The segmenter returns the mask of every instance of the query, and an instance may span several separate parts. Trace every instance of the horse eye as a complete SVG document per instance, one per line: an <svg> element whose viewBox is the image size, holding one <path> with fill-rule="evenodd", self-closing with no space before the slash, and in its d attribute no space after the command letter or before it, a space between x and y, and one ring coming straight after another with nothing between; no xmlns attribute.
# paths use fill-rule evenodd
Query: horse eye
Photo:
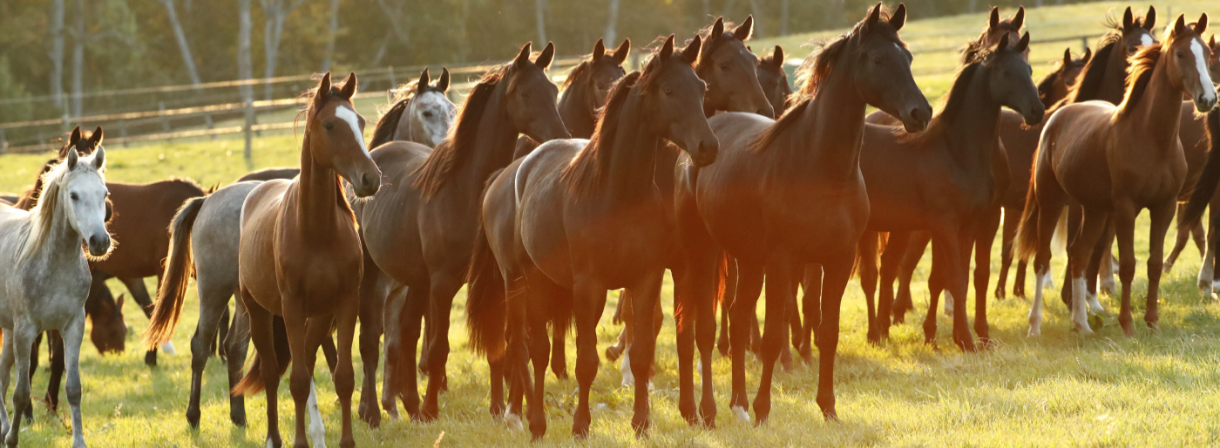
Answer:
<svg viewBox="0 0 1220 448"><path fill-rule="evenodd" d="M729 70L730 66L728 63L721 63L720 65L719 63L719 68L722 70Z"/></svg>
<svg viewBox="0 0 1220 448"><path fill-rule="evenodd" d="M673 94L673 90L669 88L665 88L664 90L663 88L664 93L668 95L672 95Z"/></svg>
<svg viewBox="0 0 1220 448"><path fill-rule="evenodd" d="M78 199L78 195L75 193L70 193L70 199L73 201L77 201Z"/></svg>
<svg viewBox="0 0 1220 448"><path fill-rule="evenodd" d="M331 123L324 123L324 128L327 130L332 130L334 127L335 126Z"/></svg>
<svg viewBox="0 0 1220 448"><path fill-rule="evenodd" d="M422 115L426 118L431 118L433 115L431 111L424 111Z"/></svg>

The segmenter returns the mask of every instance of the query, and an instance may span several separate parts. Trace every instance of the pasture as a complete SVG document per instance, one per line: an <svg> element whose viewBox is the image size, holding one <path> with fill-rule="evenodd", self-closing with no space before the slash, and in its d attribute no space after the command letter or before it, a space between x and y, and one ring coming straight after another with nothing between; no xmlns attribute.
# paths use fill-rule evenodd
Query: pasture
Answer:
<svg viewBox="0 0 1220 448"><path fill-rule="evenodd" d="M1124 337L1116 322L1117 300L1103 296L1104 326L1088 338L1074 333L1056 288L1049 291L1042 336L1027 339L1029 299L1013 298L989 302L989 319L996 346L976 354L962 354L950 340L951 320L939 312L939 349L923 344L919 314L908 315L908 323L893 328L890 341L874 347L865 343L866 321L862 292L853 280L844 299L836 388L840 422L824 422L814 401L816 370L802 366L778 374L770 420L760 428L735 420L728 408L730 362L717 354L713 365L718 408L717 430L689 427L679 415L671 283L667 278L662 296L667 315L658 343L651 438L637 442L630 426L632 390L621 385L617 366L604 361L592 393L594 423L589 441L575 443L569 432L575 407L575 380L549 380L547 410L551 428L541 446L585 444L592 446L869 446L873 445L972 446L1120 446L1211 445L1220 439L1220 425L1211 417L1220 413L1220 304L1200 296L1194 285L1200 254L1188 247L1172 272L1162 278L1161 331L1154 334L1141 324L1148 241L1146 213L1137 224L1135 248L1140 263L1134 288L1137 337ZM147 368L135 345L148 321L132 305L126 309L129 349L120 356L100 356L86 341L81 360L85 433L92 446L263 446L265 402L259 394L247 399L248 427L239 429L228 422L225 369L216 358L210 361L205 378L201 428L191 431L183 416L189 389L189 342L196 321L198 300L192 287L174 341L179 354L161 356L158 368ZM359 446L499 446L528 444L528 433L513 432L487 414L487 364L467 348L463 291L454 302L448 392L441 396L441 418L435 422L384 421L379 430L354 422ZM206 187L228 183L251 169L299 164L300 134L270 133L255 141L253 161L242 159L240 139L145 144L108 152L108 181L147 182L173 176L190 177ZM1110 3L1031 10L1026 22L1035 39L1102 30L1096 23ZM914 50L959 44L979 29L982 14L969 17L912 22L903 36L926 33L929 38L908 37ZM70 442L67 412L54 415L37 405L34 420L21 434L27 446L67 446ZM24 190L48 155L0 155L0 192ZM339 411L330 377L321 367L316 376L329 446L338 442ZM950 75L922 77L920 71L953 65L957 56L945 53L928 62L916 55L915 74L930 99L943 93ZM611 344L621 328L610 320L617 294L611 294L599 330L599 349ZM925 257L913 286L917 311L926 308L930 257ZM1035 75L1043 73L1065 45L1032 47ZM1181 12L1197 12L1203 1L1174 2L1171 13L1158 1L1159 24L1165 24ZM280 425L291 438L291 404L286 377L280 391ZM34 379L34 394L40 397L47 381L44 368ZM757 386L758 362L747 367L751 394ZM805 54L794 45L810 36L784 40L794 58ZM1058 253L1052 265L1058 286L1064 258ZM373 122L376 111L362 102L357 109ZM568 344L569 373L575 359L574 345ZM934 30L960 30L963 34L932 35ZM991 260L998 265L1000 245L995 244ZM753 42L756 51L776 42ZM126 291L116 282L111 283L115 295Z"/></svg>

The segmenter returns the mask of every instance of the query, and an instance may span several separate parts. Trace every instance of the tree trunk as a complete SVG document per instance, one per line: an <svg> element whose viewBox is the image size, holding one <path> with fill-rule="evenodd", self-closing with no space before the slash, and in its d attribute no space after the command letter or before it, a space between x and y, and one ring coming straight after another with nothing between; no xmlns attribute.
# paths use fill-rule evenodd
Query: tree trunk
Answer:
<svg viewBox="0 0 1220 448"><path fill-rule="evenodd" d="M604 33L604 39L607 45L613 47L615 42L617 42L617 23L620 0L610 0L609 4L606 29Z"/></svg>
<svg viewBox="0 0 1220 448"><path fill-rule="evenodd" d="M251 0L238 0L239 24L238 46L237 50L238 66L238 80L243 81L253 80L251 45L252 21L250 11ZM246 105L245 110L246 126L244 155L247 161L251 159L252 136L250 127L254 125L254 113L252 105L253 99L253 86L247 82L240 85L242 100Z"/></svg>
<svg viewBox="0 0 1220 448"><path fill-rule="evenodd" d="M197 86L201 83L187 38L176 13L175 0L158 0L166 9L169 21L174 33L186 69L192 83Z"/></svg>
<svg viewBox="0 0 1220 448"><path fill-rule="evenodd" d="M264 43L265 57L265 100L273 100L273 85L271 80L274 76L278 55L278 50L282 34L284 21L290 13L304 2L303 0L260 0L264 11L265 21ZM291 1L291 5L284 3Z"/></svg>
<svg viewBox="0 0 1220 448"><path fill-rule="evenodd" d="M48 28L50 40L50 46L48 53L52 63L52 68L50 74L50 91L55 107L63 107L63 79L64 57L64 8L64 0L52 0L49 15L49 21ZM67 116L67 111L65 107L63 115Z"/></svg>
<svg viewBox="0 0 1220 448"><path fill-rule="evenodd" d="M546 0L535 0L535 15L538 38L536 45L543 46L547 42L545 18L546 14L547 4Z"/></svg>
<svg viewBox="0 0 1220 448"><path fill-rule="evenodd" d="M761 0L750 0L751 12L754 18L754 22L752 36L755 38L762 38L766 36L764 29L764 17Z"/></svg>
<svg viewBox="0 0 1220 448"><path fill-rule="evenodd" d="M332 67L335 44L339 30L339 0L331 0L330 5L330 9L329 34L320 71L320 72L325 73L330 71Z"/></svg>
<svg viewBox="0 0 1220 448"><path fill-rule="evenodd" d="M780 33L781 36L787 36L789 33L789 22L790 0L782 0L781 5Z"/></svg>
<svg viewBox="0 0 1220 448"><path fill-rule="evenodd" d="M85 4L84 0L76 0L76 10L73 43L72 107L72 117L78 125L82 114L83 77L84 63L84 47L86 39L85 26Z"/></svg>

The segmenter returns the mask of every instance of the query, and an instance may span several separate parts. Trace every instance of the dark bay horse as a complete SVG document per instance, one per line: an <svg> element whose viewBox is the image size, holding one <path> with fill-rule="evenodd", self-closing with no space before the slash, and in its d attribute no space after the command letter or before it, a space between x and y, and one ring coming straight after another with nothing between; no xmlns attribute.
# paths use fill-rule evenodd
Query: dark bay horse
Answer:
<svg viewBox="0 0 1220 448"><path fill-rule="evenodd" d="M342 422L341 447L355 446L351 425L351 396L354 386L351 352L360 302L359 295L363 256L355 218L345 199L340 179L350 184L357 197L370 197L381 185L381 174L365 146L363 136L364 120L352 107L351 99L357 91L357 75L350 74L341 88L332 86L329 72L323 76L305 110L305 129L303 137L300 175L290 181L276 180L261 183L251 191L242 207L239 270L241 299L248 313L251 338L257 352L247 374L232 391L235 395L267 390L267 445L280 446L276 395L280 377L288 363L294 359L290 388L295 405L295 446L307 446L305 416L308 401L317 402L311 386L316 351L334 327L338 332L338 364L333 376L340 403ZM312 422L310 435L318 444L324 436L321 422ZM273 318L282 315L286 338L275 337Z"/></svg>
<svg viewBox="0 0 1220 448"><path fill-rule="evenodd" d="M1001 107L1007 107L1020 113L1028 124L1040 123L1045 110L1031 76L1031 69L1023 56L1028 49L1029 33L1010 46L1008 34L1002 36L994 50L983 47L974 50L974 59L963 66L946 97L944 106L925 131L917 134L896 134L890 126L866 126L859 164L868 190L871 213L868 228L858 248L860 277L870 312L870 340L887 339L894 283L911 231L926 230L933 236L933 275L941 286L947 288L959 311L954 316L953 342L965 350L974 350L964 307L968 287L970 250L977 247L979 264L985 266L990 257L990 240L979 239L980 231L993 238L999 223L999 200L1002 189L995 176L1007 174L1006 168L997 171L993 160L1004 157L997 137ZM981 341L989 340L986 312L986 287L977 290L975 330ZM925 342L934 343L936 330L935 295L925 325ZM881 292L875 319L872 302L877 280L877 255L883 252ZM878 247L878 232L888 232L892 245Z"/></svg>
<svg viewBox="0 0 1220 448"><path fill-rule="evenodd" d="M587 437L591 420L589 397L598 368L597 329L609 289L625 288L632 293L632 306L651 311L658 297L668 257L674 249L666 203L652 179L655 151L666 150L663 139L676 143L701 166L713 162L719 147L703 113L705 85L692 70L702 44L699 36L681 52L675 52L672 34L640 72L626 76L612 91L592 140L555 140L542 145L529 156L514 162L490 181L483 203L484 237L479 236L472 266L469 308L473 344L494 359L502 355L515 389L528 390L530 427L535 440L545 435L544 389L547 354L546 324L555 308L574 310L577 342L577 376L580 394L572 431L578 437ZM631 346L634 376L648 377L655 349L652 313L640 312L631 323L638 337ZM644 436L651 424L648 380L636 381L633 426L638 436ZM505 325L505 316L485 316L505 296L504 291L512 291L507 296L507 335L498 334ZM530 357L533 362L534 384L526 384ZM521 416L521 408L508 409L508 416Z"/></svg>
<svg viewBox="0 0 1220 448"><path fill-rule="evenodd" d="M1133 57L1124 101L1116 107L1103 102L1089 102L1063 106L1048 122L1043 131L1018 240L1021 258L1035 256L1036 281L1035 298L1030 314L1030 336L1039 334L1041 321L1042 279L1049 267L1050 239L1063 207L1072 204L1083 208L1083 221L1068 249L1072 288L1071 316L1077 331L1087 335L1093 333L1087 320L1085 266L1110 219L1116 227L1120 254L1120 277L1123 287L1119 321L1126 335L1134 336L1130 307L1131 285L1136 267L1133 252L1135 216L1146 207L1151 215L1148 289L1145 321L1150 328L1157 329L1157 300L1163 260L1163 239L1175 211L1177 199L1185 179L1187 167L1178 133L1182 94L1192 97L1197 111L1209 111L1218 100L1206 66L1212 52L1200 37L1208 25L1206 13L1196 23L1188 26L1180 15L1162 43L1143 47Z"/></svg>
<svg viewBox="0 0 1220 448"><path fill-rule="evenodd" d="M392 142L374 149L371 155L385 176L386 187L362 206L361 221L366 250L377 267L408 291L402 310L387 310L387 316L397 314L403 333L396 338L386 337L386 367L401 373L386 374L394 383L383 391L383 405L396 416L396 400L400 396L413 419L434 420L439 412L438 396L444 376L449 347L449 316L453 298L464 283L479 216L478 199L488 178L511 161L518 134L523 133L539 142L569 136L556 109L557 88L544 73L554 58L554 46L549 44L535 60L530 59L531 45L525 45L513 61L489 71L467 97L448 139L435 149L409 142ZM424 406L421 413L415 378L415 349L420 329L419 320L425 311L429 312L428 385ZM497 414L503 409L503 399L496 387L504 382L493 379L492 412Z"/></svg>
<svg viewBox="0 0 1220 448"><path fill-rule="evenodd" d="M682 274L675 273L677 306L698 310L698 344L704 351L703 372L705 387L701 412L714 412L714 403L705 386L712 374L708 356L714 337L714 303L725 254L736 259L738 268L738 293L732 309L733 392L730 405L737 416L748 419L745 383L745 349L749 315L755 311L765 272L767 279L766 331L763 337L763 380L753 406L759 423L767 419L771 406L770 393L774 364L786 338L785 311L801 268L810 262L825 266L824 298L811 322L820 322L817 341L821 352L817 401L826 419L836 418L833 388L833 366L838 343L839 305L855 259L855 243L863 233L869 217L868 199L858 161L866 106L871 105L901 118L908 131L923 130L933 111L910 74L911 55L896 32L905 24L906 6L901 5L885 20L880 2L851 31L825 45L821 52L806 61L805 80L799 100L777 122L754 114L722 113L708 120L720 141L721 151L718 162L702 168L687 162L678 166L675 203L681 238L688 259Z"/></svg>
<svg viewBox="0 0 1220 448"><path fill-rule="evenodd" d="M757 76L759 84L777 116L782 114L786 108L788 99L792 94L792 90L787 73L784 69L785 55L782 46L776 45L772 53L759 59L757 67Z"/></svg>

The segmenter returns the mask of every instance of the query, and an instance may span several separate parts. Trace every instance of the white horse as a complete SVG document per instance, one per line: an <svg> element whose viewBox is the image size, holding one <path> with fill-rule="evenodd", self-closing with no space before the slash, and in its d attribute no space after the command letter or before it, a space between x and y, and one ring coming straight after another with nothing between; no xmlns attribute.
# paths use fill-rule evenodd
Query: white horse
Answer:
<svg viewBox="0 0 1220 448"><path fill-rule="evenodd" d="M450 84L450 74L445 68L436 84L430 84L429 70L425 67L418 80L391 91L391 107L382 116L377 125L369 145L370 150L388 141L412 141L434 147L446 138L456 112L456 105L449 100L446 94Z"/></svg>
<svg viewBox="0 0 1220 448"><path fill-rule="evenodd" d="M112 248L111 239L105 225L105 201L108 193L102 172L105 161L105 150L99 146L91 156L81 157L73 146L67 158L44 175L44 190L35 208L28 212L0 204L0 272L4 273L0 283L0 326L4 330L3 348L0 352L0 432L7 434L6 443L11 447L18 444L22 411L31 405L29 372L31 349L36 335L47 330L59 330L64 338L67 375L66 391L72 414L73 447L85 447L81 417L81 384L79 372L79 356L86 318L84 306L92 282L88 261L104 258ZM17 368L17 384L13 399L15 405L12 422L3 395L7 393L14 361ZM82 240L88 247L88 254L83 251Z"/></svg>

